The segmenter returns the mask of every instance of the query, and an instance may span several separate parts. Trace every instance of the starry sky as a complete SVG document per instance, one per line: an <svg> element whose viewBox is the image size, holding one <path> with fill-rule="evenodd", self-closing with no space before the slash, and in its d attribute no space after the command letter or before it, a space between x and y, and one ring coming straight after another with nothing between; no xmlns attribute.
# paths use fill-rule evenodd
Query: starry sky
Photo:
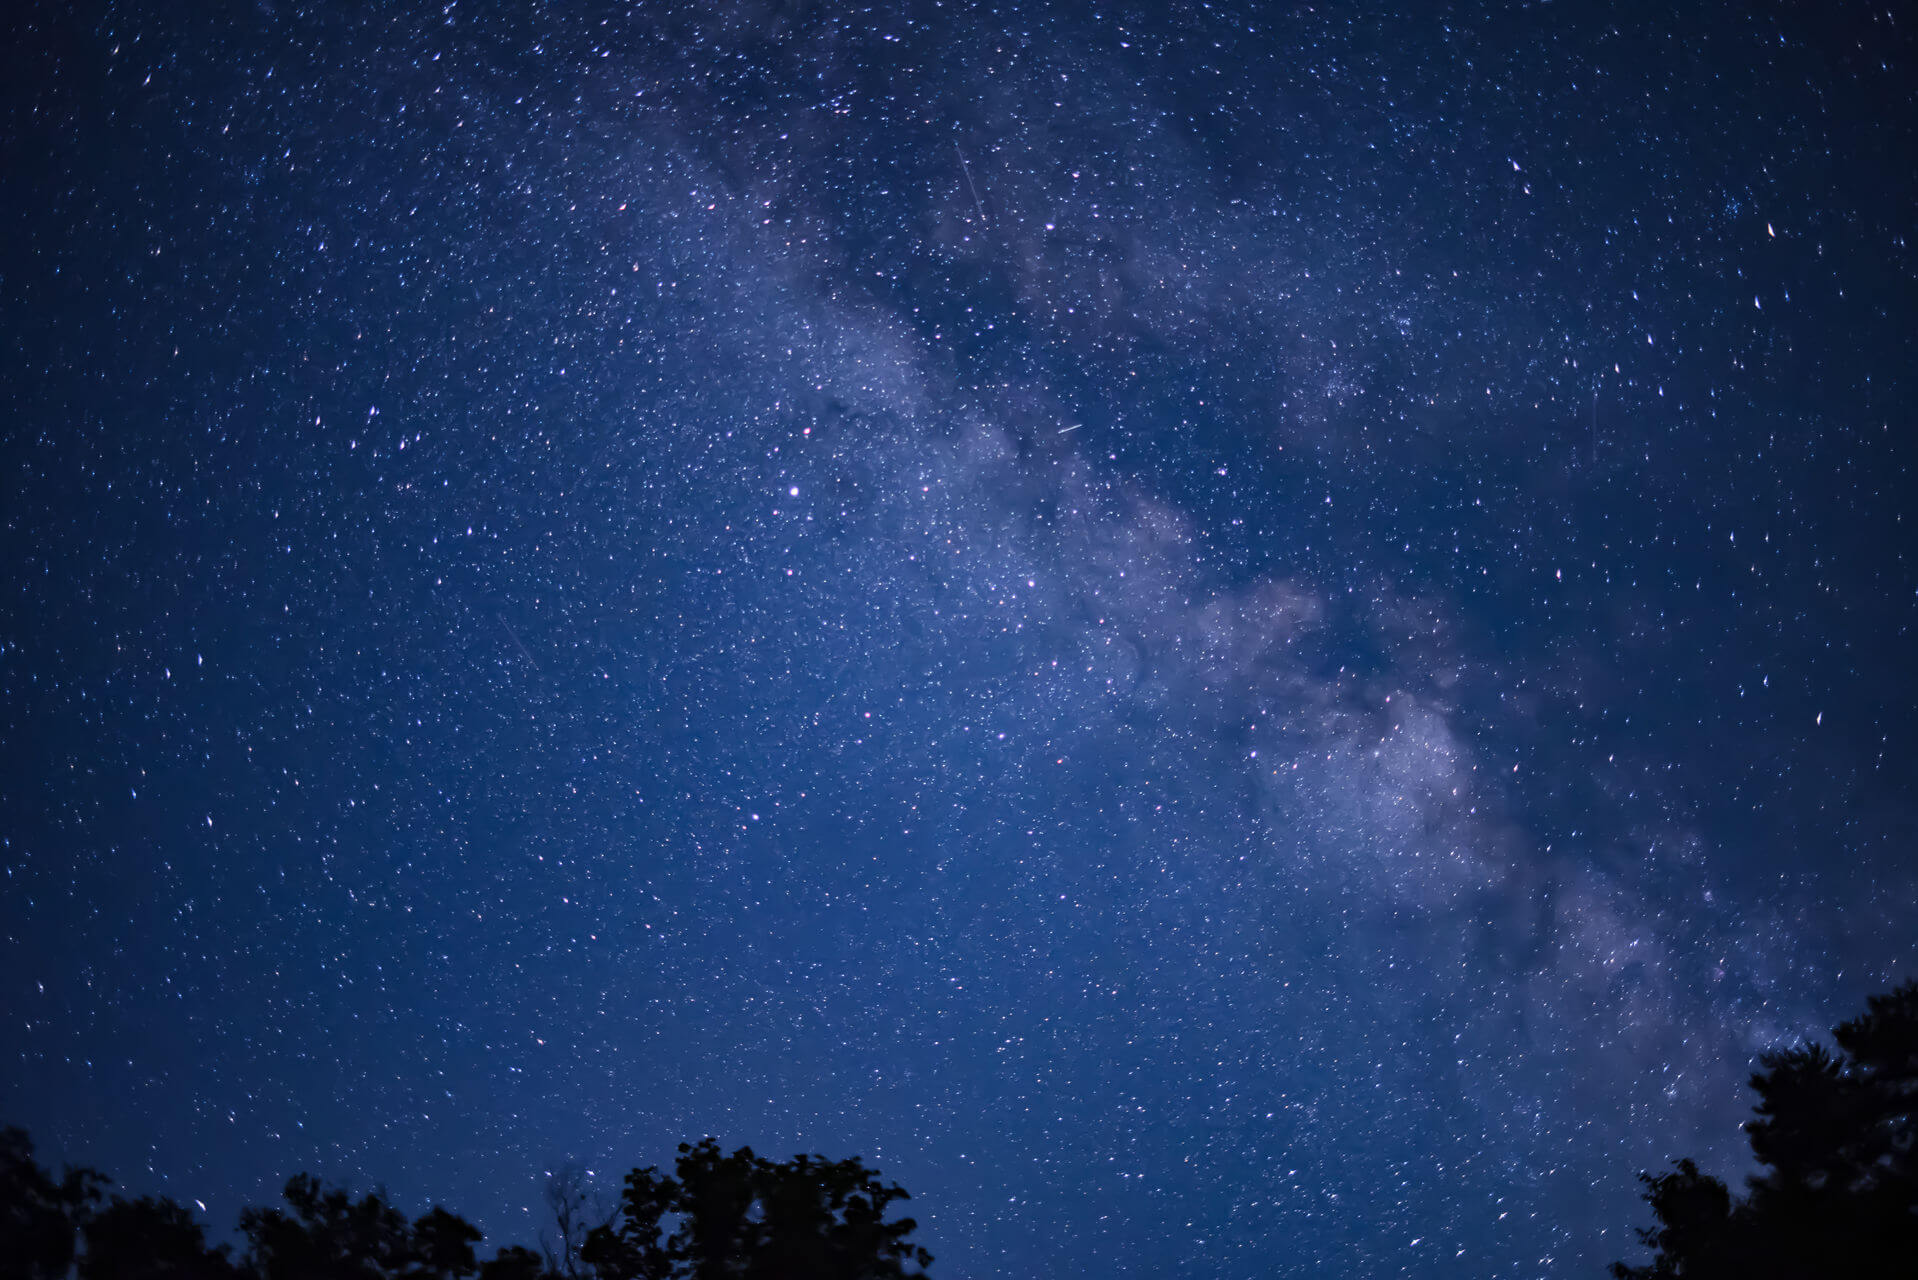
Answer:
<svg viewBox="0 0 1918 1280"><path fill-rule="evenodd" d="M136 1187L204 1201L219 1227L301 1169L467 1213L496 1244L535 1237L542 1171L577 1160L606 1184L703 1133L770 1153L858 1154L907 1186L939 1276L1591 1276L1633 1248L1638 1171L1683 1153L1736 1177L1752 1056L1830 1026L1918 962L1914 348L1918 48L1895 6L1750 4L719 3L298 5L23 7L0 48L0 1118Z"/></svg>

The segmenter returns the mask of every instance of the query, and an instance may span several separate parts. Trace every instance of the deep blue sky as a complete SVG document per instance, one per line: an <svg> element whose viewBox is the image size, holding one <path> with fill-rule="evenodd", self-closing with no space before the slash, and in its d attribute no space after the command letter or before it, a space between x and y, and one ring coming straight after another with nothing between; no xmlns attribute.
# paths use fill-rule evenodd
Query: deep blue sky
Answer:
<svg viewBox="0 0 1918 1280"><path fill-rule="evenodd" d="M908 1186L940 1276L1589 1276L1631 1249L1637 1171L1682 1153L1736 1176L1752 1055L1842 1019L1917 963L1914 382L1914 25L1862 4L1385 6L644 4L631 8L436 6L27 6L0 44L0 1120L28 1124L46 1151L206 1205L220 1226L300 1168L468 1213L498 1242L532 1239L542 1171L578 1159L607 1181L693 1137L865 1158Z"/></svg>

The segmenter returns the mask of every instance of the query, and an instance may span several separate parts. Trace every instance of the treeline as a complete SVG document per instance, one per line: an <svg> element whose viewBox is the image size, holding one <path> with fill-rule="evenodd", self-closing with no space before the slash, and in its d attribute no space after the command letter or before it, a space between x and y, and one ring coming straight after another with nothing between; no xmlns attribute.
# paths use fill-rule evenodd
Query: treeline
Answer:
<svg viewBox="0 0 1918 1280"><path fill-rule="evenodd" d="M866 1280L922 1275L932 1256L911 1242L912 1218L887 1219L892 1205L909 1197L897 1184L885 1184L857 1158L834 1161L808 1155L773 1163L744 1148L724 1155L712 1139L681 1147L673 1175L644 1167L628 1175L616 1208L596 1213L579 1180L562 1174L548 1185L555 1235L539 1250L511 1244L480 1260L481 1232L466 1220L438 1206L411 1220L378 1194L355 1197L303 1173L286 1184L284 1207L243 1209L237 1226L244 1247L208 1243L202 1224L170 1198L110 1195L110 1181L96 1170L70 1168L57 1175L38 1164L26 1132L0 1129L0 1280L457 1280Z"/></svg>
<svg viewBox="0 0 1918 1280"><path fill-rule="evenodd" d="M1918 982L1908 982L1892 992L1869 999L1866 1013L1833 1029L1836 1052L1817 1042L1765 1055L1749 1083L1759 1098L1745 1130L1760 1168L1741 1197L1685 1159L1669 1173L1639 1175L1657 1224L1637 1234L1656 1254L1647 1265L1613 1264L1616 1280L1880 1280L1918 1280Z"/></svg>
<svg viewBox="0 0 1918 1280"><path fill-rule="evenodd" d="M725 1155L712 1139L681 1147L671 1176L651 1167L632 1171L615 1206L597 1206L576 1171L562 1171L546 1185L553 1232L538 1250L510 1245L481 1261L477 1228L440 1207L410 1221L379 1194L357 1198L303 1174L286 1184L284 1207L245 1209L237 1223L243 1246L209 1245L200 1222L169 1198L111 1196L107 1178L87 1168L55 1174L39 1165L24 1131L0 1129L0 1280L494 1280L890 1280L923 1274L932 1257L910 1241L914 1220L887 1216L907 1195L855 1159L767 1161L744 1148ZM1647 1264L1613 1263L1616 1280L1918 1280L1918 983L1906 983L1834 1030L1835 1050L1813 1043L1765 1055L1750 1082L1759 1099L1746 1130L1759 1167L1741 1196L1685 1159L1669 1173L1640 1175L1656 1224L1637 1233L1654 1254Z"/></svg>

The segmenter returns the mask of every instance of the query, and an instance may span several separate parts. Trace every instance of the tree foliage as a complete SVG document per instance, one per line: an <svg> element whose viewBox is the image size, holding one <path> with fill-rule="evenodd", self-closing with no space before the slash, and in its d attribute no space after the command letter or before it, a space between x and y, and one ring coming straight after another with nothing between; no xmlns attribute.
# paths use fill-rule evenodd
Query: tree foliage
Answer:
<svg viewBox="0 0 1918 1280"><path fill-rule="evenodd" d="M238 1280L240 1270L231 1262L227 1246L208 1247L203 1228L184 1207L168 1199L150 1197L128 1200L116 1196L105 1208L86 1217L79 1226L84 1245L77 1267L79 1280Z"/></svg>
<svg viewBox="0 0 1918 1280"><path fill-rule="evenodd" d="M66 1275L75 1258L78 1226L98 1201L106 1178L91 1169L68 1169L57 1179L35 1161L32 1142L24 1131L11 1127L0 1130L0 1280L53 1280Z"/></svg>
<svg viewBox="0 0 1918 1280"><path fill-rule="evenodd" d="M712 1139L681 1147L674 1177L663 1176L654 1168L636 1169L627 1179L617 1219L589 1235L583 1257L600 1280L886 1280L920 1274L932 1256L907 1240L917 1224L910 1217L886 1221L891 1204L910 1198L900 1186L885 1184L857 1158L835 1161L803 1155L779 1164L756 1156L748 1147L724 1155Z"/></svg>
<svg viewBox="0 0 1918 1280"><path fill-rule="evenodd" d="M283 1206L247 1208L240 1214L241 1253L208 1244L203 1225L169 1198L103 1199L109 1180L90 1169L69 1169L57 1177L38 1163L24 1131L0 1128L0 1280L461 1280L773 1280L881 1280L919 1274L931 1257L908 1241L912 1219L885 1220L889 1206L907 1196L856 1160L830 1161L809 1155L774 1164L745 1149L724 1156L712 1139L681 1148L674 1178L647 1168L631 1173L616 1213L595 1212L584 1180L564 1170L549 1181L548 1202L556 1232L544 1253L512 1244L482 1263L475 1252L482 1233L466 1220L438 1206L410 1220L379 1193L356 1197L302 1173L286 1183Z"/></svg>
<svg viewBox="0 0 1918 1280"><path fill-rule="evenodd" d="M1724 1183L1701 1172L1691 1160L1679 1160L1671 1173L1640 1175L1657 1224L1637 1234L1656 1254L1646 1265L1613 1264L1617 1280L1765 1280L1804 1277L1910 1277L1918 1274L1918 981L1869 1000L1866 1013L1834 1029L1836 1052L1816 1043L1766 1054L1750 1082L1759 1099L1745 1130L1762 1172L1750 1177L1745 1196L1735 1198Z"/></svg>

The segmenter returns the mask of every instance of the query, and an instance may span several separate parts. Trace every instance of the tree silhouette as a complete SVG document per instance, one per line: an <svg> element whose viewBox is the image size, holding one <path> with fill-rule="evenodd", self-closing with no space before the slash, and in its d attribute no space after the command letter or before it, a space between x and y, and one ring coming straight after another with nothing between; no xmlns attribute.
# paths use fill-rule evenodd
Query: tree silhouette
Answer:
<svg viewBox="0 0 1918 1280"><path fill-rule="evenodd" d="M617 1219L590 1234L581 1256L601 1280L887 1280L921 1274L932 1256L907 1240L917 1224L910 1218L885 1221L890 1205L909 1198L901 1187L885 1184L857 1158L838 1161L803 1155L782 1163L769 1162L744 1147L726 1156L709 1137L696 1145L681 1144L674 1177L663 1176L654 1168L637 1169L627 1178Z"/></svg>
<svg viewBox="0 0 1918 1280"><path fill-rule="evenodd" d="M411 1223L377 1193L355 1200L343 1189L325 1189L313 1176L301 1174L288 1181L284 1195L291 1210L248 1208L241 1213L241 1230L248 1240L247 1264L258 1280L462 1280L480 1270L473 1249L482 1233L459 1217L437 1207Z"/></svg>
<svg viewBox="0 0 1918 1280"><path fill-rule="evenodd" d="M1748 1179L1747 1196L1735 1200L1726 1185L1682 1159L1671 1173L1640 1175L1657 1224L1637 1234L1656 1254L1644 1267L1615 1262L1611 1273L1620 1280L1764 1280L1805 1277L1911 1277L1918 1274L1918 982L1908 982L1895 991L1869 999L1867 1013L1834 1029L1837 1054L1817 1043L1766 1054L1750 1082L1760 1099L1745 1130L1762 1171Z"/></svg>
<svg viewBox="0 0 1918 1280"><path fill-rule="evenodd" d="M574 1163L567 1163L548 1174L543 1190L554 1231L551 1237L542 1231L541 1243L545 1258L545 1269L569 1280L579 1280L585 1273L580 1251L592 1230L610 1222L613 1214L605 1209L603 1198L597 1193L586 1171Z"/></svg>
<svg viewBox="0 0 1918 1280"><path fill-rule="evenodd" d="M616 1214L600 1214L582 1178L564 1171L547 1188L560 1233L559 1250L507 1246L482 1265L474 1252L482 1234L472 1224L438 1206L410 1221L380 1193L358 1197L301 1173L285 1184L284 1207L247 1207L238 1222L246 1246L237 1261L226 1244L209 1248L202 1225L182 1206L166 1198L119 1198L99 1207L108 1179L91 1169L69 1169L57 1177L38 1164L25 1131L0 1128L0 1280L453 1280L818 1280L895 1280L922 1275L931 1255L907 1240L915 1228L912 1218L886 1219L892 1203L909 1198L901 1187L885 1184L857 1158L835 1161L804 1155L775 1164L745 1148L723 1155L714 1139L680 1147L674 1177L646 1167L628 1175Z"/></svg>
<svg viewBox="0 0 1918 1280"><path fill-rule="evenodd" d="M88 1218L81 1228L85 1246L77 1265L78 1280L239 1280L241 1273L230 1259L228 1246L208 1248L202 1225L182 1206L168 1199L148 1197L130 1200L115 1196L108 1206Z"/></svg>
<svg viewBox="0 0 1918 1280"><path fill-rule="evenodd" d="M480 1280L555 1280L556 1274L550 1270L542 1254L524 1246L514 1245L501 1248L495 1257L481 1266L479 1274Z"/></svg>
<svg viewBox="0 0 1918 1280"><path fill-rule="evenodd" d="M63 1280L75 1259L77 1234L101 1196L106 1178L92 1169L68 1168L58 1180L36 1162L31 1138L19 1127L0 1128L0 1280Z"/></svg>

